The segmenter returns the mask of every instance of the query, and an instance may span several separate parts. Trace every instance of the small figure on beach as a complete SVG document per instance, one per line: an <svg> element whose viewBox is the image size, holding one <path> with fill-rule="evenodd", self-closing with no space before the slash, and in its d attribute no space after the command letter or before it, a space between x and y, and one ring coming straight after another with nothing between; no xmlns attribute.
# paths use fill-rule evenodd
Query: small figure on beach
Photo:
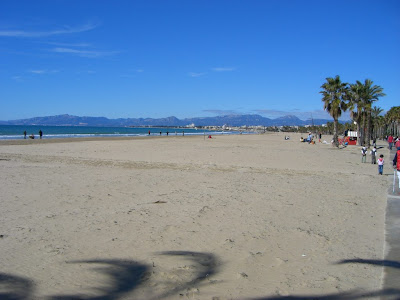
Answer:
<svg viewBox="0 0 400 300"><path fill-rule="evenodd" d="M397 141L395 143L395 148L398 150L400 150L400 138L398 137L397 136Z"/></svg>
<svg viewBox="0 0 400 300"><path fill-rule="evenodd" d="M384 160L384 156L382 153L378 159L378 171L379 175L383 175L383 170Z"/></svg>
<svg viewBox="0 0 400 300"><path fill-rule="evenodd" d="M365 163L366 161L366 159L367 149L364 145L361 150L362 156L362 163Z"/></svg>
<svg viewBox="0 0 400 300"><path fill-rule="evenodd" d="M184 131L182 131L182 135L184 136Z"/></svg>
<svg viewBox="0 0 400 300"><path fill-rule="evenodd" d="M400 149L398 150L397 150L393 160L393 167L394 167L396 171L397 169L397 174L399 182L399 190L400 188Z"/></svg>
<svg viewBox="0 0 400 300"><path fill-rule="evenodd" d="M322 135L321 131L319 134L319 143L321 143Z"/></svg>
<svg viewBox="0 0 400 300"><path fill-rule="evenodd" d="M24 139L26 139L27 134L26 129L23 134L24 134Z"/></svg>
<svg viewBox="0 0 400 300"><path fill-rule="evenodd" d="M148 134L150 137L151 132L149 129Z"/></svg>
<svg viewBox="0 0 400 300"><path fill-rule="evenodd" d="M35 137L33 133L29 136L30 139L34 139Z"/></svg>
<svg viewBox="0 0 400 300"><path fill-rule="evenodd" d="M373 148L370 152L371 156L371 164L376 164L376 160L377 150L374 146Z"/></svg>
<svg viewBox="0 0 400 300"><path fill-rule="evenodd" d="M393 143L393 139L394 140L392 135L389 135L387 139L387 141L389 146L389 150L392 150Z"/></svg>
<svg viewBox="0 0 400 300"><path fill-rule="evenodd" d="M290 138L290 137L285 135L285 140L289 140Z"/></svg>
<svg viewBox="0 0 400 300"><path fill-rule="evenodd" d="M41 140L43 135L43 134L42 130L39 130L39 135Z"/></svg>
<svg viewBox="0 0 400 300"><path fill-rule="evenodd" d="M161 137L162 133L160 130L160 135Z"/></svg>
<svg viewBox="0 0 400 300"><path fill-rule="evenodd" d="M166 133L167 137L169 135L169 131L167 131Z"/></svg>

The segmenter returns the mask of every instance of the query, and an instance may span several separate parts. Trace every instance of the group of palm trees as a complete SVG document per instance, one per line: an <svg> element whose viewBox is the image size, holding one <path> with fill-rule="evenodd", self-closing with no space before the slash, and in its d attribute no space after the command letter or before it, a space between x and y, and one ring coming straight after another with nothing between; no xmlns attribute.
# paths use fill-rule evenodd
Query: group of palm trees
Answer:
<svg viewBox="0 0 400 300"><path fill-rule="evenodd" d="M326 82L321 87L322 100L324 103L324 108L332 117L334 121L334 130L333 142L337 147L339 146L338 135L338 120L342 113L349 110L352 119L356 125L359 145L363 145L370 146L371 138L381 137L386 134L389 123L394 124L399 121L400 111L400 107L393 107L384 117L380 114L384 111L378 107L372 107L372 104L385 95L382 87L373 84L373 80L367 79L363 82L357 81L353 84L349 84L341 81L340 76L326 78ZM371 135L374 131L374 136Z"/></svg>

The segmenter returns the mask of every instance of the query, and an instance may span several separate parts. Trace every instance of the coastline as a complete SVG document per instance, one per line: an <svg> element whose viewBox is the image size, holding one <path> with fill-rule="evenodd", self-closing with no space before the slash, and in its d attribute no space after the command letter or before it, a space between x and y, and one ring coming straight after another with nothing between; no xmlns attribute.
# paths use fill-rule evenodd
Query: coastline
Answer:
<svg viewBox="0 0 400 300"><path fill-rule="evenodd" d="M35 282L37 296L70 295L102 296L119 288L112 284L124 278L111 276L117 271L138 283L126 291L126 299L175 299L181 295L196 299L241 299L311 295L315 297L336 296L352 293L367 295L382 290L382 268L358 263L357 259L383 260L387 179L392 173L388 161L383 176L377 176L377 166L361 163L359 147L353 146L338 150L330 145L299 143L300 134L290 134L291 140L284 141L284 132L255 135L228 135L205 139L201 136L69 139L65 140L32 140L30 144L5 144L0 141L0 156L1 180L3 184L2 237L0 246L3 273ZM389 158L387 148L377 150ZM103 266L104 272L92 268Z"/></svg>

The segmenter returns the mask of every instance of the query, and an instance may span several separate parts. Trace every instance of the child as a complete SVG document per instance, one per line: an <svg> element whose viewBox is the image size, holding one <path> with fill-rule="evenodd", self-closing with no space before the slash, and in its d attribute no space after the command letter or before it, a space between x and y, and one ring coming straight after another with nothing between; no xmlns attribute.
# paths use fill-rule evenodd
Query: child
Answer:
<svg viewBox="0 0 400 300"><path fill-rule="evenodd" d="M372 147L374 148L370 151L371 157L371 164L376 164L376 157L377 151L375 147Z"/></svg>
<svg viewBox="0 0 400 300"><path fill-rule="evenodd" d="M379 159L378 160L378 169L379 175L383 175L383 169L384 161L384 157L383 159L384 155L382 154L381 154Z"/></svg>
<svg viewBox="0 0 400 300"><path fill-rule="evenodd" d="M366 161L366 159L367 149L364 145L361 150L362 156L362 163L365 163Z"/></svg>

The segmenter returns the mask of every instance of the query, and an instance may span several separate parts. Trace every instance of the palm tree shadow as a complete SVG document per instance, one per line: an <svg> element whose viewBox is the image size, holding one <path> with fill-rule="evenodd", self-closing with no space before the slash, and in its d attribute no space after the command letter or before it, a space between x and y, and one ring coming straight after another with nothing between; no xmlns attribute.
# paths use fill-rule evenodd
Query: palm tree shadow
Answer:
<svg viewBox="0 0 400 300"><path fill-rule="evenodd" d="M374 265L383 267L400 268L400 262L396 261L388 260L382 260L362 259L348 259L346 260L342 260L337 263L338 264L345 264L352 263L367 264Z"/></svg>
<svg viewBox="0 0 400 300"><path fill-rule="evenodd" d="M356 291L340 293L324 295L304 295L282 296L277 296L257 298L251 300L351 300L377 298L381 297L400 296L400 289L385 289L385 290L369 292L360 292ZM395 298L398 299L400 298Z"/></svg>
<svg viewBox="0 0 400 300"><path fill-rule="evenodd" d="M110 277L110 283L108 287L96 287L100 295L91 297L86 295L59 295L48 297L52 300L65 300L69 299L74 300L106 300L117 299L126 294L134 290L144 281L148 278L149 271L149 267L131 260L107 259L96 259L92 260L72 261L68 263L100 264L104 266L95 269L100 272L106 274Z"/></svg>
<svg viewBox="0 0 400 300"><path fill-rule="evenodd" d="M28 279L23 277L2 273L0 273L0 299L7 300L13 300L32 299L34 291L34 284Z"/></svg>
<svg viewBox="0 0 400 300"><path fill-rule="evenodd" d="M161 255L174 256L179 256L183 257L192 261L196 266L197 273L195 273L194 279L190 280L171 289L163 294L159 296L159 299L170 296L174 294L191 288L196 286L197 287L202 284L205 284L204 281L214 274L218 273L219 269L219 263L216 256L212 253L208 253L185 251L166 251L157 253Z"/></svg>

